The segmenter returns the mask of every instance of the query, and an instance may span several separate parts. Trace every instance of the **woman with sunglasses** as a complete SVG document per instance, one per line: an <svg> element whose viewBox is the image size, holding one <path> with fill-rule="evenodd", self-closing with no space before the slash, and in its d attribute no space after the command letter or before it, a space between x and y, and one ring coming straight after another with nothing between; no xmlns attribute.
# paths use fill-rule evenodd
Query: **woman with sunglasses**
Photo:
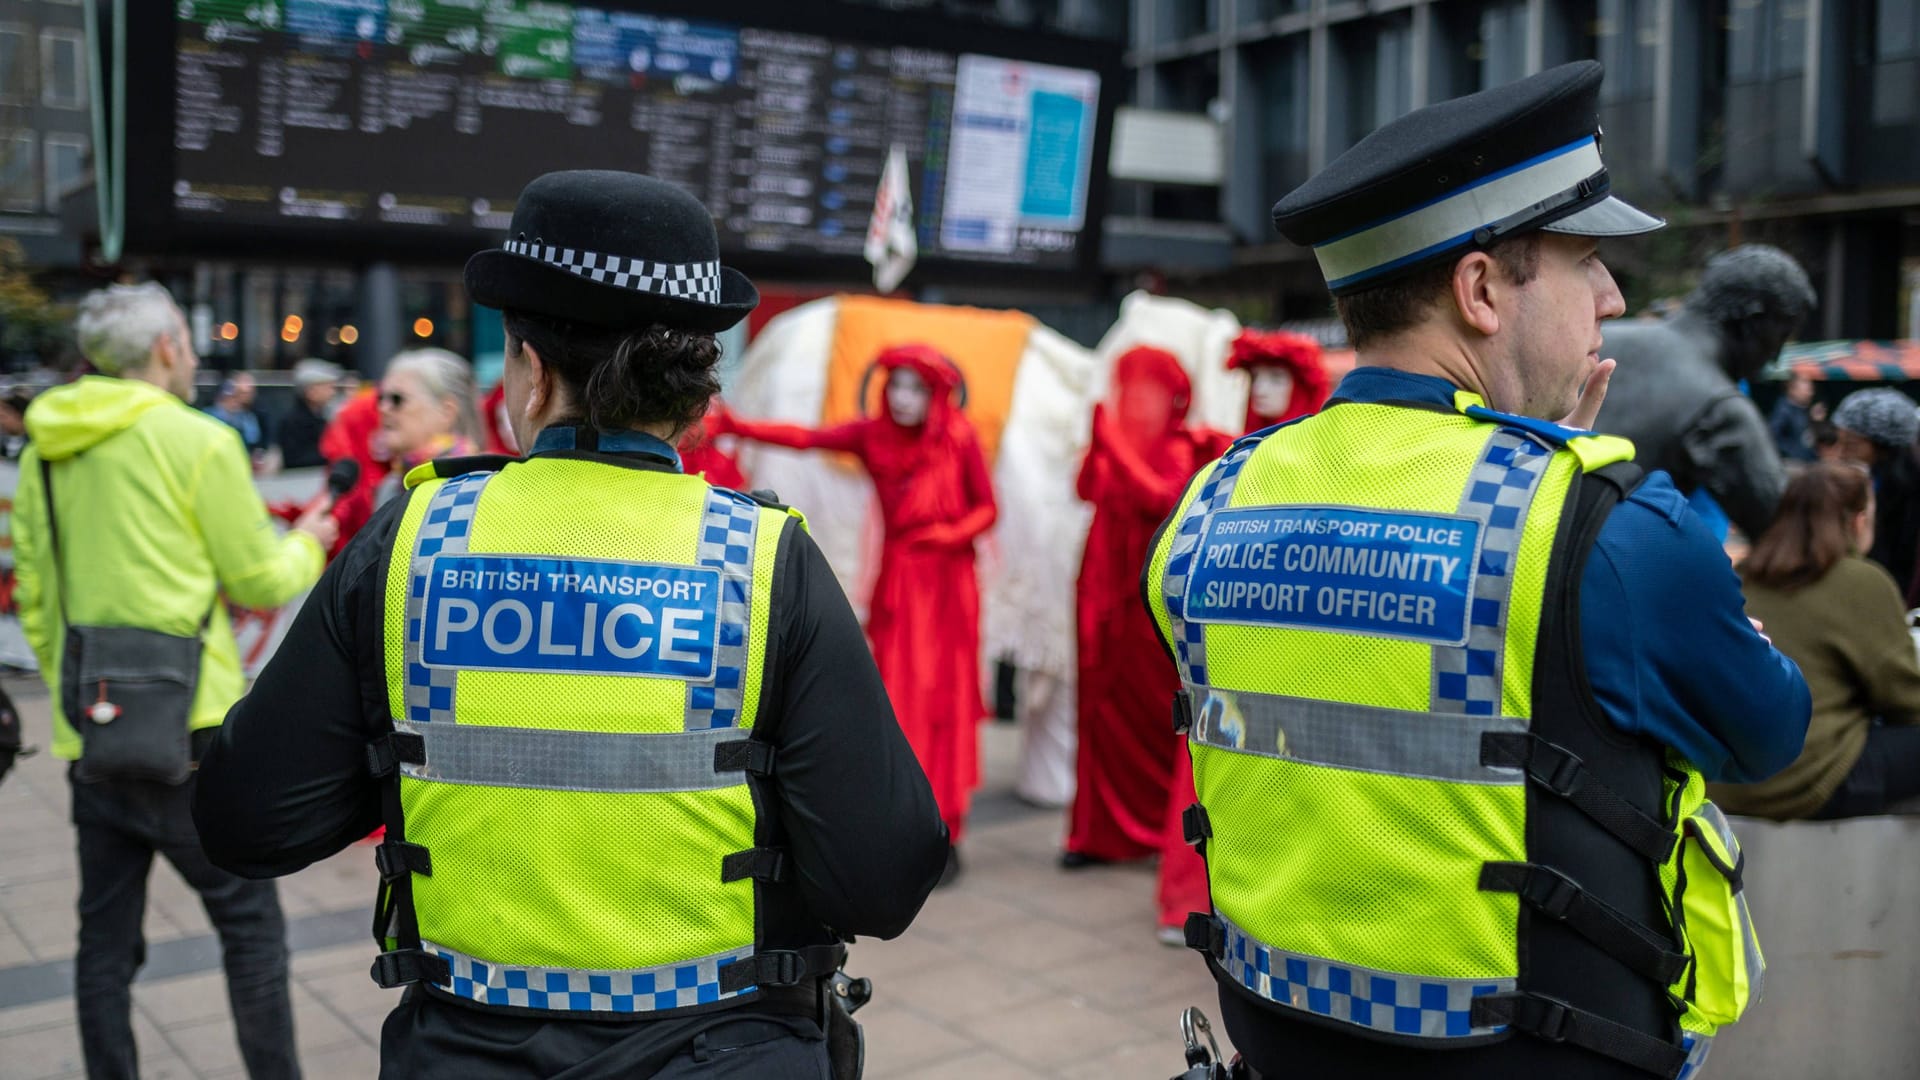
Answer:
<svg viewBox="0 0 1920 1080"><path fill-rule="evenodd" d="M480 452L482 431L476 406L471 369L466 360L444 349L426 348L400 352L390 362L373 399L378 423L366 437L366 452L354 455L363 466L360 484L337 501L332 515L340 528L339 551L383 503L403 491L402 479L410 469L435 458L468 456ZM337 425L350 419L344 416L336 418Z"/></svg>

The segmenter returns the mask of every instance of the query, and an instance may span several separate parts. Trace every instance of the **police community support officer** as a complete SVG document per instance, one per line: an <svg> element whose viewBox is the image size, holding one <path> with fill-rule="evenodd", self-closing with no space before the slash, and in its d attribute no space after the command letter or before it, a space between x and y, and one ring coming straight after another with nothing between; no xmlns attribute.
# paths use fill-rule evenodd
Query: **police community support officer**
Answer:
<svg viewBox="0 0 1920 1080"><path fill-rule="evenodd" d="M1163 532L1144 576L1147 600L1179 666L1199 803L1186 822L1206 856L1214 911L1188 920L1188 943L1209 953L1230 1038L1261 1075L1631 1078L1678 1076L1756 991L1761 965L1738 886L1738 851L1699 779L1768 776L1796 757L1810 712L1804 680L1745 620L1737 582L1719 548L1663 474L1640 478L1629 443L1548 423L1604 389L1600 324L1624 307L1593 238L1647 232L1662 223L1610 196L1596 125L1600 66L1587 61L1416 112L1376 131L1275 207L1280 231L1315 251L1360 359L1323 414L1247 436L1197 477Z"/></svg>
<svg viewBox="0 0 1920 1080"><path fill-rule="evenodd" d="M475 254L465 276L473 300L506 312L506 402L526 458L476 457L422 465L332 566L204 763L194 813L210 856L226 868L255 877L292 873L384 825L374 978L384 987L411 986L382 1030L382 1076L826 1076L820 982L843 958L842 935L896 936L907 928L943 868L948 843L929 787L895 721L857 620L799 516L682 474L672 440L716 393L717 332L740 321L758 301L750 281L721 263L709 211L670 184L623 172L559 172L534 180L520 196L504 248Z"/></svg>

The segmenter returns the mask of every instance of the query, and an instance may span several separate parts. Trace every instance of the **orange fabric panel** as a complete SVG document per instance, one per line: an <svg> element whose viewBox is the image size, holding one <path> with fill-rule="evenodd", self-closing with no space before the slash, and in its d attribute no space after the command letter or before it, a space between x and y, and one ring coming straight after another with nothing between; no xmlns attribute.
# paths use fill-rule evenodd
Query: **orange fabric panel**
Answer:
<svg viewBox="0 0 1920 1080"><path fill-rule="evenodd" d="M876 297L842 296L839 301L820 424L825 427L863 416L858 399L863 378L874 358L886 347L917 342L932 345L952 359L965 378L967 390L965 413L976 429L989 470L995 465L1000 437L1010 411L1016 373L1035 319L1024 312L931 305ZM881 407L881 382L876 378L868 388L868 416Z"/></svg>

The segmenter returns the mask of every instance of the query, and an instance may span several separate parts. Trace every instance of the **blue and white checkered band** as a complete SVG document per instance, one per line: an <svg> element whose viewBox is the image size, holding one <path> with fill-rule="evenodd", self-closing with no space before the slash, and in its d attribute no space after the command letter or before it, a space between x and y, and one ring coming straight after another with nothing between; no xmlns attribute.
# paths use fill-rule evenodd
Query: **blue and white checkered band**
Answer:
<svg viewBox="0 0 1920 1080"><path fill-rule="evenodd" d="M1431 708L1433 712L1493 718L1501 713L1507 621L1513 571L1528 511L1554 452L1533 434L1503 426L1491 434L1469 477L1459 504L1458 515L1481 522L1482 542L1469 605L1469 638L1462 646L1435 646L1432 651Z"/></svg>
<svg viewBox="0 0 1920 1080"><path fill-rule="evenodd" d="M1442 196L1316 245L1314 251L1330 289L1339 291L1471 242L1479 230L1498 226L1541 205L1575 193L1604 170L1597 140L1591 136L1478 179Z"/></svg>
<svg viewBox="0 0 1920 1080"><path fill-rule="evenodd" d="M451 982L434 988L460 998L491 1005L585 1013L629 1014L658 1012L729 1000L756 989L752 984L731 992L722 989L721 972L730 965L751 959L755 951L750 945L694 960L635 970L575 970L505 965L475 958L429 941L422 947L449 963Z"/></svg>
<svg viewBox="0 0 1920 1080"><path fill-rule="evenodd" d="M510 238L502 247L509 253L534 258L588 279L613 286L709 304L721 303L721 267L718 261L673 264L648 261Z"/></svg>
<svg viewBox="0 0 1920 1080"><path fill-rule="evenodd" d="M1475 1026L1470 1019L1474 997L1514 990L1517 981L1510 978L1440 978L1379 971L1269 947L1224 917L1225 953L1218 962L1231 978L1258 996L1285 1007L1341 1021L1386 1034L1433 1039L1476 1037L1498 1033L1503 1027Z"/></svg>
<svg viewBox="0 0 1920 1080"><path fill-rule="evenodd" d="M760 506L747 497L715 487L709 491L701 528L697 556L700 565L721 572L721 601L714 675L710 681L690 682L687 693L686 729L690 731L742 727L743 691L750 625L749 602L752 590Z"/></svg>

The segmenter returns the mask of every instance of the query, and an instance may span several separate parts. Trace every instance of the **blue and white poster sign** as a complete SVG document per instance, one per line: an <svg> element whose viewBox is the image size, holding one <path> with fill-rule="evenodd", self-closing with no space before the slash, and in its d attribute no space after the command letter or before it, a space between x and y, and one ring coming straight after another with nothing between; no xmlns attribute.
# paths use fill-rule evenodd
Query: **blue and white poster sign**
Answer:
<svg viewBox="0 0 1920 1080"><path fill-rule="evenodd" d="M713 678L721 598L721 579L718 570L698 567L509 555L442 555L431 562L421 637L421 657L426 666L481 670L645 676L700 681Z"/></svg>
<svg viewBox="0 0 1920 1080"><path fill-rule="evenodd" d="M1240 507L1210 514L1188 576L1185 616L1191 622L1303 628L1407 639L1449 646L1465 645L1480 541L1480 522L1466 517L1333 506Z"/></svg>

